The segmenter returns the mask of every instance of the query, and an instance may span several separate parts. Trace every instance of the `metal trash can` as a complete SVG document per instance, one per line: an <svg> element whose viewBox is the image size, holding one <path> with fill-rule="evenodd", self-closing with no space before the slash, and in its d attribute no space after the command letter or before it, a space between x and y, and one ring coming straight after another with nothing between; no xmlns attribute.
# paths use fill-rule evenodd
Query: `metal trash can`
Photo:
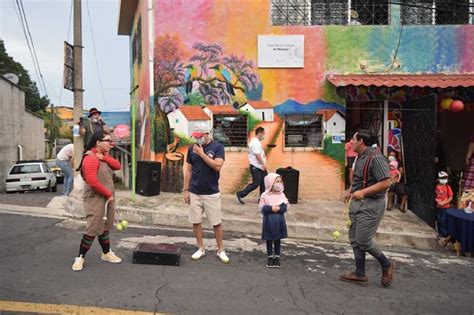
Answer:
<svg viewBox="0 0 474 315"><path fill-rule="evenodd" d="M291 167L287 167L285 168L281 168L277 169L276 173L282 177L284 184L285 189L284 192L291 205L292 204L296 204L298 202L299 180L299 171Z"/></svg>

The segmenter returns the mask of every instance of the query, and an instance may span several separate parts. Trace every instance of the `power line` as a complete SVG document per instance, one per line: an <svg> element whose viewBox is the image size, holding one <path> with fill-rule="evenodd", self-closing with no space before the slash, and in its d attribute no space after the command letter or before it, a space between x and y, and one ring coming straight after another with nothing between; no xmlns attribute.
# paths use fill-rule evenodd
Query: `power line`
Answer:
<svg viewBox="0 0 474 315"><path fill-rule="evenodd" d="M86 0L86 6L88 17L90 28L92 42L93 46L93 50L95 59L96 68L98 76L99 84L101 91L102 96L105 107L107 110L107 106L103 87L102 82L98 61L95 45L92 22L90 13L89 8L89 2L90 1Z"/></svg>

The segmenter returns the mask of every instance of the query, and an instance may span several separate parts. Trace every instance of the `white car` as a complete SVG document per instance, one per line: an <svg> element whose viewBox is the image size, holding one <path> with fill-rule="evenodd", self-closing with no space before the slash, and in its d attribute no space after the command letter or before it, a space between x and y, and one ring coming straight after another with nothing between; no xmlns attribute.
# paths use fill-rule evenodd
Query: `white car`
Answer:
<svg viewBox="0 0 474 315"><path fill-rule="evenodd" d="M48 166L45 161L40 161L36 160L34 161L18 161L10 170L6 179L6 192L21 192L33 190L45 190L49 192L57 192L57 180L55 175Z"/></svg>

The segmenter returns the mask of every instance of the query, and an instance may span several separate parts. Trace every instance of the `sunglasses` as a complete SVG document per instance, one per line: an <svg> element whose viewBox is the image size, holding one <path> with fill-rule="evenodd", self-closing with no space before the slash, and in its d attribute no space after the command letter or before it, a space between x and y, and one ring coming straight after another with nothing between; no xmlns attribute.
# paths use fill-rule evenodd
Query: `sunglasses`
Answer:
<svg viewBox="0 0 474 315"><path fill-rule="evenodd" d="M99 141L104 142L108 142L110 144L114 143L113 142L113 140L109 139L104 139Z"/></svg>

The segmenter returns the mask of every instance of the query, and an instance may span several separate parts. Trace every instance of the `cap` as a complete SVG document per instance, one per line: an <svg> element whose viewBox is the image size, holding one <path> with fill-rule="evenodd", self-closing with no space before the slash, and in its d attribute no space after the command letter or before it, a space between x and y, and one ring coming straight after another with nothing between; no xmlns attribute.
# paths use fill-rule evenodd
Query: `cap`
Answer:
<svg viewBox="0 0 474 315"><path fill-rule="evenodd" d="M448 174L446 172L442 171L441 170L438 174L438 178L448 178Z"/></svg>
<svg viewBox="0 0 474 315"><path fill-rule="evenodd" d="M92 108L89 110L89 114L88 116L89 118L93 115L97 113L100 115L102 112L100 111L96 108Z"/></svg>
<svg viewBox="0 0 474 315"><path fill-rule="evenodd" d="M211 130L210 129L209 125L205 124L197 124L194 129L193 134L192 132L192 137L196 138L200 138L201 137L205 134L209 134Z"/></svg>

